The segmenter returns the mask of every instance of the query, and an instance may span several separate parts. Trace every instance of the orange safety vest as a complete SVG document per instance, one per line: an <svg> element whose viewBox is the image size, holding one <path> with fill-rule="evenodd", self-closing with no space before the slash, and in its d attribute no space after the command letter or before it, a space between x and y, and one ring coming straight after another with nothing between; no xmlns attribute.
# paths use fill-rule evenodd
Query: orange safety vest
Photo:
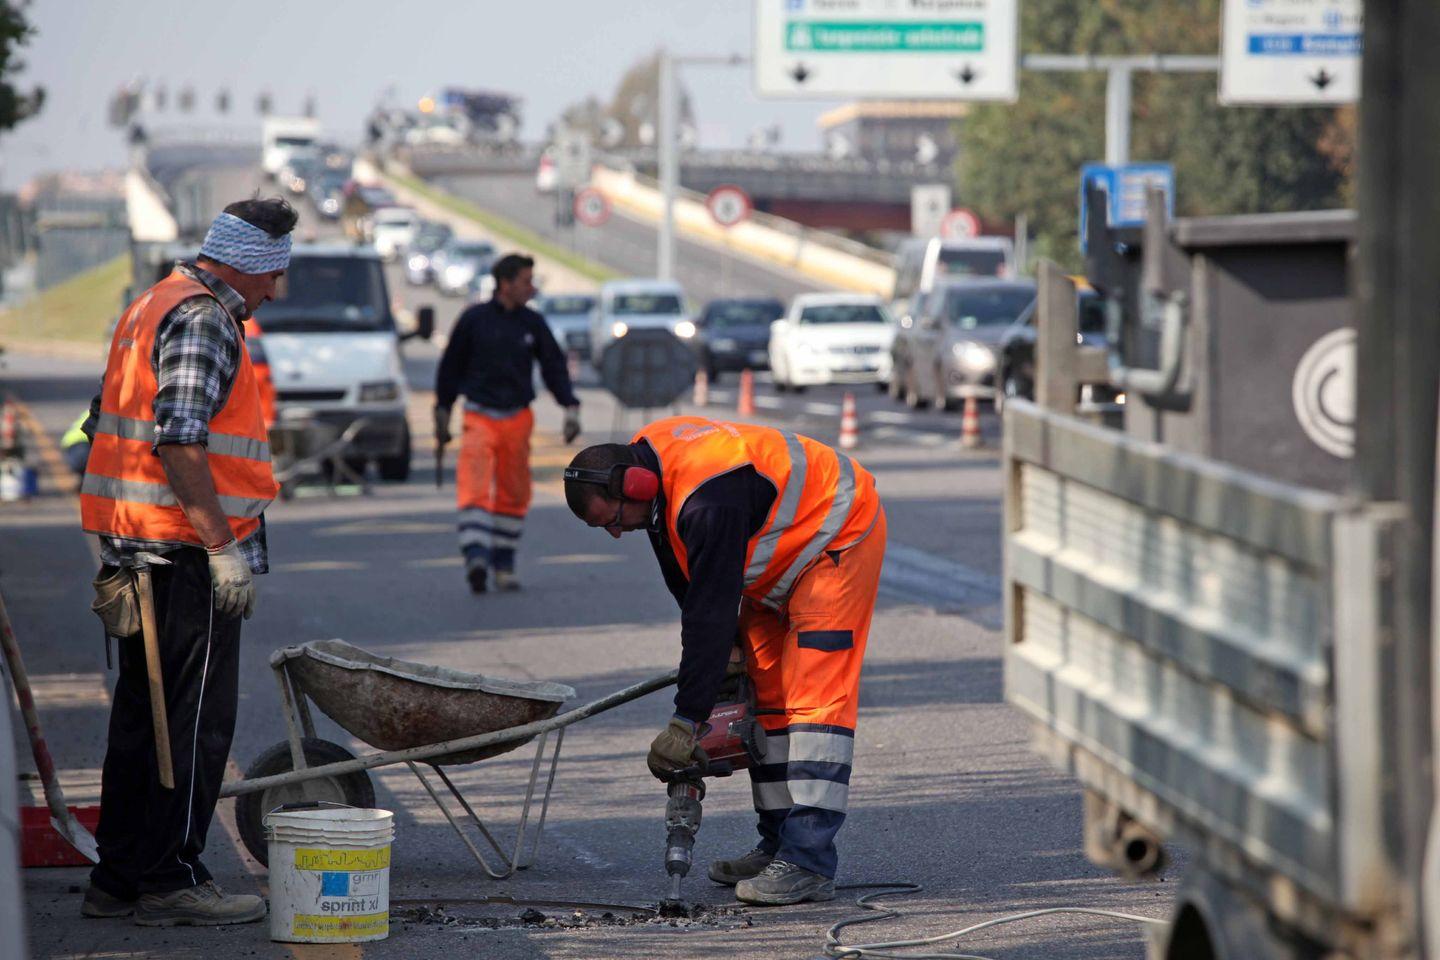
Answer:
<svg viewBox="0 0 1440 960"><path fill-rule="evenodd" d="M775 486L777 495L767 520L747 544L743 595L776 610L784 604L801 573L826 549L838 549L861 540L874 523L881 506L872 475L848 456L810 438L768 427L715 421L699 417L675 417L657 421L642 429L631 442L647 441L661 462L661 487L666 501L665 528L682 573L689 578L687 553L678 531L678 518L689 496L704 482L748 464Z"/></svg>
<svg viewBox="0 0 1440 960"><path fill-rule="evenodd" d="M176 271L140 296L125 312L113 336L102 392L100 413L81 491L82 526L86 532L115 537L188 545L203 545L171 489L160 458L152 452L155 428L153 404L159 385L151 362L160 321L185 299L214 295L202 284ZM207 447L208 462L217 495L235 538L242 541L258 529L262 512L277 493L255 374L244 339L240 336L239 365L226 403L210 420Z"/></svg>
<svg viewBox="0 0 1440 960"><path fill-rule="evenodd" d="M261 341L263 332L258 322L252 316L246 318L243 324L247 349L251 354L251 360L256 380L263 417L267 429L276 422L276 393L268 357Z"/></svg>

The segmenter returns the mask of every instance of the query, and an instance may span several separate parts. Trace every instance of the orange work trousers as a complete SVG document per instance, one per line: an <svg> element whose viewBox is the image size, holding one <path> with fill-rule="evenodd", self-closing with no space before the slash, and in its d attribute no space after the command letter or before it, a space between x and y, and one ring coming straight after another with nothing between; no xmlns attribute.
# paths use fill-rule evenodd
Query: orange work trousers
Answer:
<svg viewBox="0 0 1440 960"><path fill-rule="evenodd" d="M508 417L495 417L465 409L457 472L458 535L467 570L479 567L513 572L516 551L531 498L530 441L534 420L532 410L526 408Z"/></svg>
<svg viewBox="0 0 1440 960"><path fill-rule="evenodd" d="M778 612L746 599L742 604L740 626L748 673L755 687L758 719L767 732L766 761L750 770L761 848L783 860L832 878L838 861L834 839L845 819L852 763L861 668L877 594L886 541L886 519L882 508L868 534L853 544L821 554L799 578L787 603Z"/></svg>

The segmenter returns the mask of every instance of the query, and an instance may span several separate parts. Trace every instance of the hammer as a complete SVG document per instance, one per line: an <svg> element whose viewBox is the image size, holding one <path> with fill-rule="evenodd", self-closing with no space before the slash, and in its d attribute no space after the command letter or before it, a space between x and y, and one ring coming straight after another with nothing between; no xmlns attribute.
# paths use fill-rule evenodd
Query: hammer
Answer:
<svg viewBox="0 0 1440 960"><path fill-rule="evenodd" d="M151 565L168 565L172 562L154 553L141 551L134 554L127 565L131 568L136 580L139 604L159 777L161 785L168 789L174 789L173 767L154 602L151 574Z"/></svg>

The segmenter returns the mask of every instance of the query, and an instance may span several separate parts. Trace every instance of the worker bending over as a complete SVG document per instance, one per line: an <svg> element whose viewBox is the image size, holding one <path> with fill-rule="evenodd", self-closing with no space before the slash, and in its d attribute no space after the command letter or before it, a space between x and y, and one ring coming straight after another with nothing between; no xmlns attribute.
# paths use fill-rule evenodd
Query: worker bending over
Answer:
<svg viewBox="0 0 1440 960"><path fill-rule="evenodd" d="M860 676L885 546L886 522L873 477L849 457L810 438L760 426L676 416L641 428L629 444L603 444L580 451L564 474L566 501L578 518L617 537L628 531L647 530L667 585L681 606L681 659L674 717L652 744L647 762L655 775L691 766L701 726L713 709L738 632L746 670L755 690L757 717L768 735L764 762L750 769L760 843L743 857L711 863L710 879L735 886L738 900L775 905L833 898L837 856L835 839L846 814Z"/></svg>

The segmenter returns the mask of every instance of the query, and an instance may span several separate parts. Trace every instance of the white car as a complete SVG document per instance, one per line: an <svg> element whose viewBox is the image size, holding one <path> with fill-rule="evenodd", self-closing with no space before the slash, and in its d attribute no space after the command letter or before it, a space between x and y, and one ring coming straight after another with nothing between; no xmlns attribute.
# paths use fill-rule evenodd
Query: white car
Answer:
<svg viewBox="0 0 1440 960"><path fill-rule="evenodd" d="M386 262L397 260L414 240L422 221L416 211L407 207L395 206L378 209L374 212L371 227L372 244Z"/></svg>
<svg viewBox="0 0 1440 960"><path fill-rule="evenodd" d="M879 296L839 293L815 293L797 295L785 317L772 323L768 350L772 374L777 390L802 389L806 386L833 383L883 383L888 381L891 371L891 347L895 331L890 315Z"/></svg>
<svg viewBox="0 0 1440 960"><path fill-rule="evenodd" d="M667 330L683 341L689 341L696 335L697 327L687 311L684 292L677 282L654 279L608 281L601 288L598 306L591 324L590 344L593 363L598 367L602 354L611 343L626 336L632 330L659 329Z"/></svg>

